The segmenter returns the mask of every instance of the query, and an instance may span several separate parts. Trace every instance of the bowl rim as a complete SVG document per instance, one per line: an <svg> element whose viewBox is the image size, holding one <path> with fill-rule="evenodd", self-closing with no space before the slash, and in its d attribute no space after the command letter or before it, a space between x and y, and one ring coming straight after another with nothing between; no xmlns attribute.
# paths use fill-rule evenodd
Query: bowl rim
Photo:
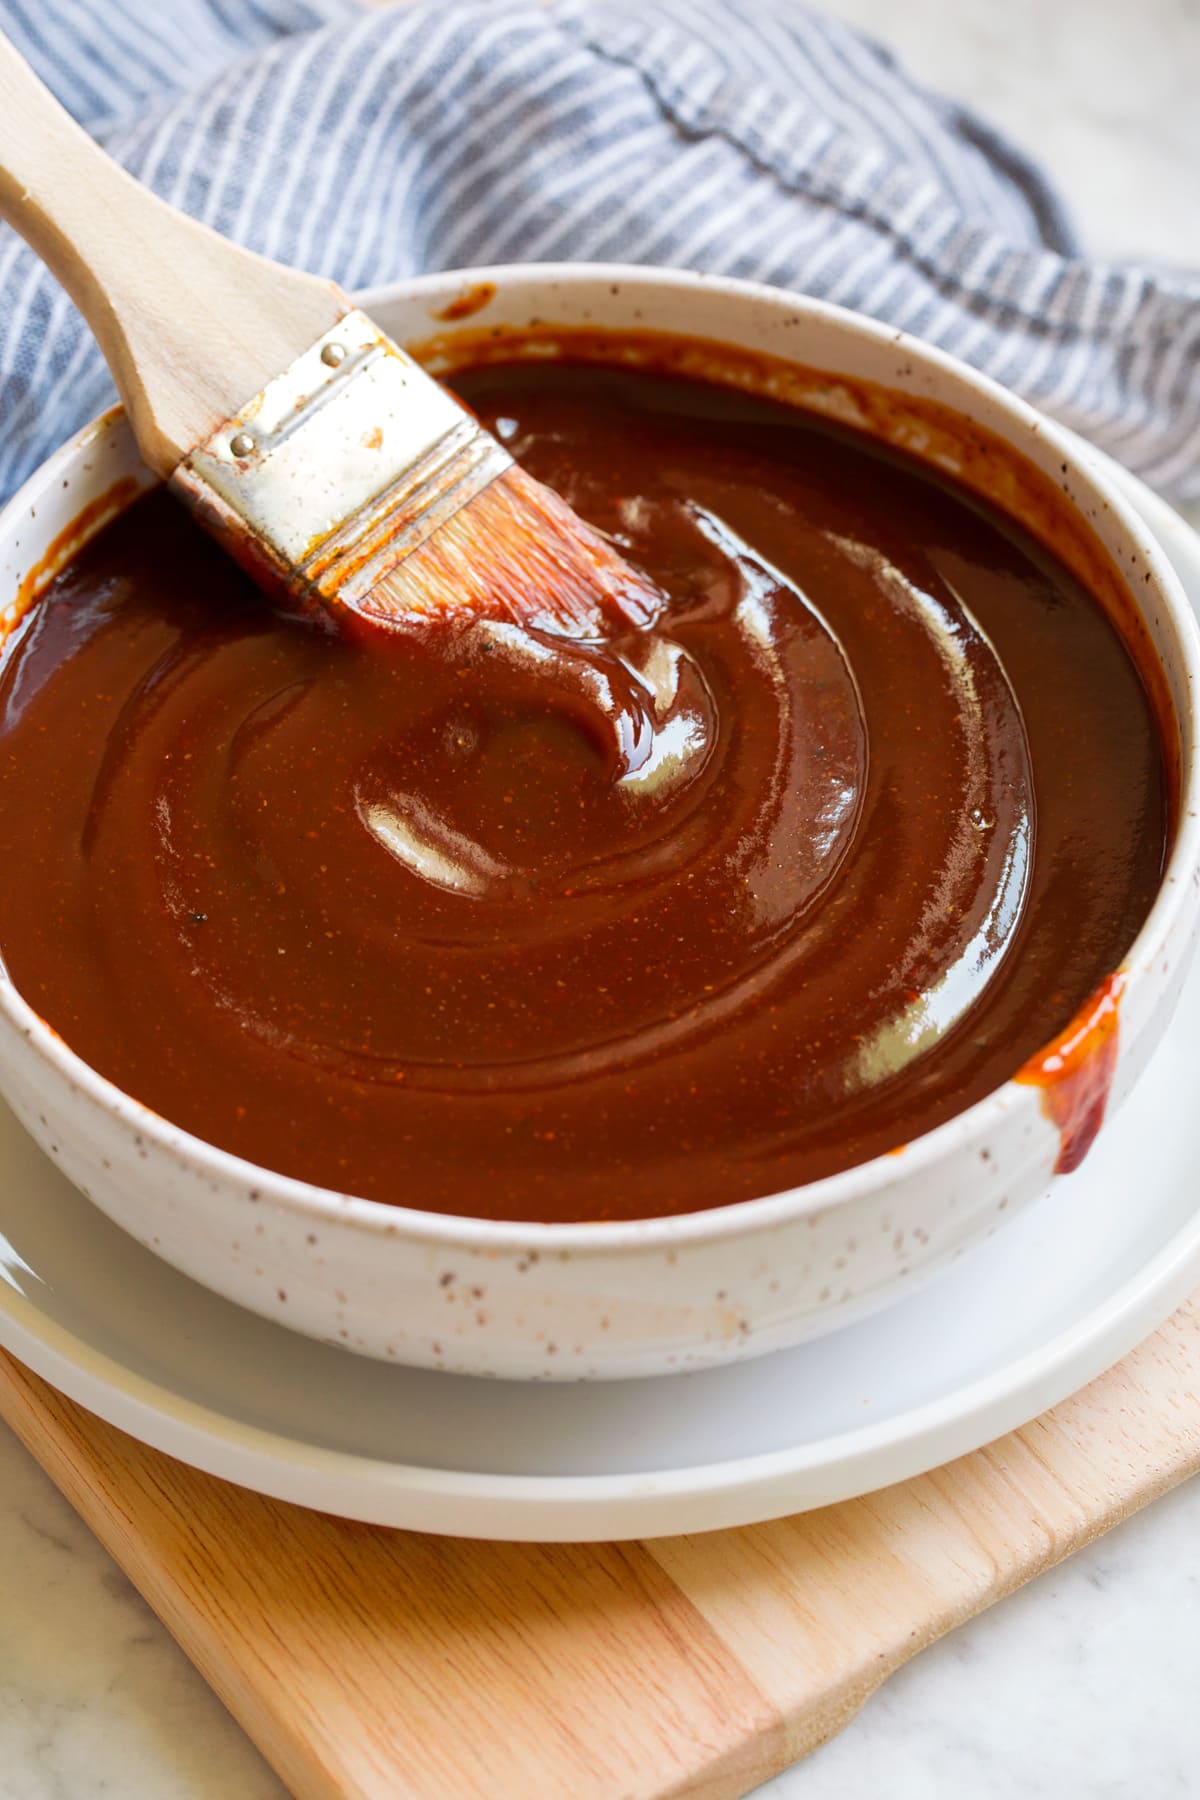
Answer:
<svg viewBox="0 0 1200 1800"><path fill-rule="evenodd" d="M717 1207L634 1220L561 1222L502 1220L429 1211L406 1204L345 1194L272 1170L219 1148L159 1115L97 1072L38 1015L20 993L0 958L0 1015L40 1060L101 1109L163 1151L283 1212L355 1228L374 1235L493 1253L558 1252L605 1255L624 1249L666 1251L769 1230L811 1215L829 1212L925 1172L977 1138L1014 1108L1039 1104L1039 1090L1010 1077L974 1104L893 1150L813 1182ZM1102 463L1081 454L1080 439L990 377L918 338L844 307L765 284L683 270L614 263L508 263L420 275L368 288L355 297L365 311L488 281L501 291L525 284L549 290L600 284L661 294L663 289L714 292L734 302L814 318L903 352L904 358L932 368L999 409L1013 426L1048 445L1073 473L1072 505L1082 514L1084 498L1097 503L1136 544L1174 634L1185 650L1186 704L1176 713L1182 748L1177 830L1150 912L1119 966L1128 983L1147 975L1200 882L1200 746L1197 742L1196 682L1200 669L1200 628L1173 565ZM44 461L0 509L0 547L11 529L76 470L79 460L101 435L124 424L124 409L117 404L86 424Z"/></svg>

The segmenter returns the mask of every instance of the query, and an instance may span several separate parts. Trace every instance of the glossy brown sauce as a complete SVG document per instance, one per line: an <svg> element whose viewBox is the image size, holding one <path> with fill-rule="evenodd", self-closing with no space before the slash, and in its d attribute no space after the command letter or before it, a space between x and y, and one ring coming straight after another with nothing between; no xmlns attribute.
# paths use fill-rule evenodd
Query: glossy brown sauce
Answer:
<svg viewBox="0 0 1200 1800"><path fill-rule="evenodd" d="M344 1191L445 1212L516 1219L625 1219L698 1209L780 1190L896 1147L967 1106L1036 1057L1120 963L1155 896L1169 823L1162 745L1145 689L1115 627L1072 574L987 506L894 453L771 402L647 372L515 362L462 374L454 385L527 467L617 541L669 598L655 625L604 643L569 642L494 620L352 644L281 619L162 494L140 500L84 549L29 615L0 677L0 949L24 997L92 1065L165 1117L250 1160Z"/></svg>

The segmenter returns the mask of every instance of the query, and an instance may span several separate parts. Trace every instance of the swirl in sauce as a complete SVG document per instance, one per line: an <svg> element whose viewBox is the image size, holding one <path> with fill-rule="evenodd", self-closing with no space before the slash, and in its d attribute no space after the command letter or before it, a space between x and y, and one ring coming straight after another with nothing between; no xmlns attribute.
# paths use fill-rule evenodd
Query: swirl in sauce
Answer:
<svg viewBox="0 0 1200 1800"><path fill-rule="evenodd" d="M530 1219L643 1217L735 1201L824 1175L908 1140L988 1092L1057 1031L1125 951L1154 898L1168 815L1159 738L1137 671L1114 629L1076 580L1000 516L894 454L774 405L669 377L515 364L474 372L455 385L528 468L614 537L669 598L653 629L606 641L567 641L492 620L454 631L429 625L357 647L281 620L161 495L142 500L84 550L31 616L0 680L0 946L19 989L77 1051L153 1109L251 1160L345 1191L447 1212Z"/></svg>

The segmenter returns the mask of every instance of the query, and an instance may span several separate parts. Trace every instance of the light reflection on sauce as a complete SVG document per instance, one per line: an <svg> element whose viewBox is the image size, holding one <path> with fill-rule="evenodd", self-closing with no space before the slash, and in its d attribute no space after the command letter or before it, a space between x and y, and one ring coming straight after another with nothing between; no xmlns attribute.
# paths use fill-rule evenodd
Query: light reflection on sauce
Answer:
<svg viewBox="0 0 1200 1800"><path fill-rule="evenodd" d="M1161 745L1138 673L1111 624L1066 569L995 515L897 457L765 402L641 373L524 364L463 378L467 402L670 598L652 627L585 644L487 619L361 647L282 621L163 496L140 502L89 545L30 618L0 683L0 944L21 992L87 1060L156 1111L235 1153L333 1188L440 1210L504 1218L607 1219L686 1211L776 1191L893 1149L981 1098L1052 1037L1127 950L1157 890L1169 811Z"/></svg>

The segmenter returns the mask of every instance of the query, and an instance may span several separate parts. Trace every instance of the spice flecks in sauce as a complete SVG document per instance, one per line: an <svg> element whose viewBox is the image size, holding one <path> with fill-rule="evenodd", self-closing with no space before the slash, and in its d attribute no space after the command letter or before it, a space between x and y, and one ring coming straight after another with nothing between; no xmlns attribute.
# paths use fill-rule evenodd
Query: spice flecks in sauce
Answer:
<svg viewBox="0 0 1200 1800"><path fill-rule="evenodd" d="M1128 948L1157 891L1169 810L1161 744L1144 688L1117 631L1081 584L1016 527L905 458L769 401L641 371L525 363L462 376L463 397L536 477L556 488L669 598L662 615L605 643L580 643L486 619L356 645L275 617L247 580L161 494L139 502L88 545L30 615L0 674L0 949L21 992L78 1053L157 1112L233 1152L332 1188L454 1213L525 1219L623 1219L716 1206L826 1175L909 1141L989 1092L1056 1034Z"/></svg>
<svg viewBox="0 0 1200 1800"><path fill-rule="evenodd" d="M1120 972L1105 979L1060 1034L1026 1063L1015 1079L1041 1089L1044 1110L1060 1133L1060 1150L1055 1165L1055 1174L1069 1174L1081 1165L1102 1126L1116 1067L1119 1047L1119 1004L1126 978Z"/></svg>

